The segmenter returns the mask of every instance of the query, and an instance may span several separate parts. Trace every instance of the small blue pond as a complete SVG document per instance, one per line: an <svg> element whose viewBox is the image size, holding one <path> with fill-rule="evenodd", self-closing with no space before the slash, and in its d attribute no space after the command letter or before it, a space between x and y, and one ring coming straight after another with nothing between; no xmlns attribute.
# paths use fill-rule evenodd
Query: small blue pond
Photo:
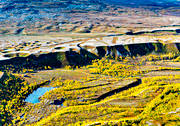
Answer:
<svg viewBox="0 0 180 126"><path fill-rule="evenodd" d="M39 102L39 97L43 95L47 92L55 88L53 87L41 87L37 89L38 90L32 91L34 92L30 94L25 100L25 102L34 103L39 103L40 101Z"/></svg>

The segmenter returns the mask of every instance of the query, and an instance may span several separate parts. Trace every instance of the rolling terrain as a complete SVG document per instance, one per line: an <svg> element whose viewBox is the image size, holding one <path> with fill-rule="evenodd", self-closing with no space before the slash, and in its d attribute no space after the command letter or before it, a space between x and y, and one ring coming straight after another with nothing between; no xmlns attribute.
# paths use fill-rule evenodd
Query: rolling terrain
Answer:
<svg viewBox="0 0 180 126"><path fill-rule="evenodd" d="M176 29L172 35L166 34L160 35L159 30L156 36L153 31L148 31L151 33L143 32L129 33L130 35L111 35L99 34L98 36L94 34L79 34L79 36L74 38L77 34L69 36L62 36L54 35L44 36L13 36L5 41L7 42L1 47L1 54L0 69L2 72L0 82L1 104L0 108L1 112L1 124L4 125L83 125L172 125L179 125L179 101L180 63L180 49L179 36ZM48 88L46 94L39 91ZM38 92L43 95L32 94Z"/></svg>
<svg viewBox="0 0 180 126"><path fill-rule="evenodd" d="M17 0L8 1L10 0L5 0L0 2L0 31L1 35L17 35L21 34L26 35L33 35L40 34L69 32L70 33L119 33L124 33L133 30L145 28L154 28L164 26L180 26L179 11L180 2L175 0L171 1L165 1L161 0L159 1L155 1L149 0L145 2L141 0L135 2L132 0L127 2L126 0L116 2L107 0L106 1L98 0L75 0L77 1L69 0L43 0L39 1L29 0Z"/></svg>
<svg viewBox="0 0 180 126"><path fill-rule="evenodd" d="M157 1L151 0L59 0L0 0L0 126L102 126L179 126L180 124L180 7L180 0L161 0Z"/></svg>

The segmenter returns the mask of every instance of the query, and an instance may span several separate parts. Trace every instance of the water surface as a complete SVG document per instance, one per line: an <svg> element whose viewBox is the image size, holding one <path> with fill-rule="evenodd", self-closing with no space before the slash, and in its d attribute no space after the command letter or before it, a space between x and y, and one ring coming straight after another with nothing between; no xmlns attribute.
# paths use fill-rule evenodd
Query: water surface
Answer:
<svg viewBox="0 0 180 126"><path fill-rule="evenodd" d="M25 100L25 102L33 103L33 104L41 102L39 100L39 97L43 95L47 92L55 88L53 87L41 87L31 93Z"/></svg>

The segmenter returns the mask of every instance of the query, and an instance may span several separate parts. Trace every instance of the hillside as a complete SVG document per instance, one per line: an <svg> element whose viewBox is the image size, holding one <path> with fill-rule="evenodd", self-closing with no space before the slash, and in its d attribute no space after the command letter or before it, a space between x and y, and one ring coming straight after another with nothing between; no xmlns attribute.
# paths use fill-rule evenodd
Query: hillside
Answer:
<svg viewBox="0 0 180 126"><path fill-rule="evenodd" d="M1 115L0 125L39 125L103 125L155 125L179 125L179 99L180 51L180 39L178 34L178 30L174 30L172 26L172 35L165 35L163 30L155 32L152 31L128 33L132 35L111 35L107 36L103 35L83 34L75 34L59 36L54 34L43 36L8 36L1 37L0 70L0 91L1 99L0 106Z"/></svg>
<svg viewBox="0 0 180 126"><path fill-rule="evenodd" d="M41 70L37 71L32 69L21 69L23 70L15 74L5 73L1 75L1 104L0 108L1 112L1 124L11 125L51 125L115 125L113 126L122 125L179 125L179 99L179 80L180 82L179 74L179 59L178 55L166 54L160 55L150 55L142 57L131 58L129 57L117 60L108 59L94 60L92 64L80 68L76 67L76 69L69 66L59 69L52 68L49 66L45 67L43 71ZM48 88L52 88L39 98L37 90L42 90ZM5 67L12 72L14 68L10 66ZM32 96L30 96L32 92L36 93Z"/></svg>
<svg viewBox="0 0 180 126"><path fill-rule="evenodd" d="M180 7L180 0L73 0L0 0L0 126L180 126Z"/></svg>

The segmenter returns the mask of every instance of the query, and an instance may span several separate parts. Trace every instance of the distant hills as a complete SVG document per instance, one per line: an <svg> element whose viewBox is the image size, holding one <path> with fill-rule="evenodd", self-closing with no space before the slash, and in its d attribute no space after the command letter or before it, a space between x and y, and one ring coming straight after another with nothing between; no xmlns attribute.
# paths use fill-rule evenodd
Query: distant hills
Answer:
<svg viewBox="0 0 180 126"><path fill-rule="evenodd" d="M117 5L117 4L131 6L133 6L146 5L153 6L151 5L156 6L167 7L167 6L171 7L169 6L180 6L180 0L105 0L109 3L112 3L113 5L113 3Z"/></svg>
<svg viewBox="0 0 180 126"><path fill-rule="evenodd" d="M0 3L1 20L2 18L6 18L5 19L15 16L19 16L22 17L22 15L25 17L29 18L36 17L41 18L46 17L52 17L64 15L61 13L70 13L77 10L86 12L87 11L101 11L105 6L101 0L1 0Z"/></svg>
<svg viewBox="0 0 180 126"><path fill-rule="evenodd" d="M151 17L163 17L163 15L167 16L180 16L180 0L0 0L0 34L18 34L30 32L33 34L39 32L57 32L61 31L76 32L89 32L93 31L96 32L103 31L101 32L111 31L113 32L111 27L119 27L129 25L129 21L133 27L138 27L151 26L155 26L159 25L157 22L161 23L160 19L154 20L156 24L149 22ZM167 25L167 24L180 25L177 19L173 18L172 21L167 20L165 23L163 21L160 26ZM147 17L145 24L143 18ZM100 27L105 25L105 28ZM161 20L165 21L165 19Z"/></svg>
<svg viewBox="0 0 180 126"><path fill-rule="evenodd" d="M24 15L26 17L30 15L34 17L36 16L34 15L38 15L39 18L46 17L54 17L58 15L62 15L62 13L72 13L78 11L76 10L86 13L84 12L91 11L103 11L107 9L106 6L116 5L119 6L133 6L131 7L138 6L150 6L169 7L180 6L180 1L178 0L0 0L0 10L1 14L0 19L5 19L9 18L13 16L20 16Z"/></svg>

